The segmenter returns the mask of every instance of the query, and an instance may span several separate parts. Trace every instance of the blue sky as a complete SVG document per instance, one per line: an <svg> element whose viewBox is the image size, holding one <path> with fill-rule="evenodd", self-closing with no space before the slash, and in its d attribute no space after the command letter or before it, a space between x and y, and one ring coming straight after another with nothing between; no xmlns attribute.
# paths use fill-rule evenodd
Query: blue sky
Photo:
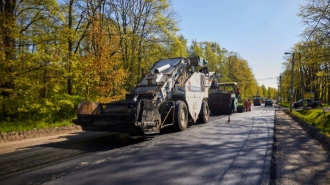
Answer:
<svg viewBox="0 0 330 185"><path fill-rule="evenodd" d="M194 40L201 42L206 41L215 41L228 50L238 52L243 59L247 60L259 84L268 87L278 88L277 78L283 70L284 52L290 51L294 44L303 40L301 35L305 27L302 22L302 20L298 15L300 6L307 4L306 0L172 0L172 8L177 14L176 16L179 21L180 33L187 39L189 44Z"/></svg>

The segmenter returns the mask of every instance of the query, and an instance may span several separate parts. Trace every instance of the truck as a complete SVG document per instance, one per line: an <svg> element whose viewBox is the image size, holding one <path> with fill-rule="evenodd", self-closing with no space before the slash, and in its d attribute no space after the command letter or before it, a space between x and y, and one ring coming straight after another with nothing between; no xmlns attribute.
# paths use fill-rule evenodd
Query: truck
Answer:
<svg viewBox="0 0 330 185"><path fill-rule="evenodd" d="M132 92L126 95L124 100L108 103L101 103L84 101L79 104L77 118L73 120L74 123L81 126L83 130L90 131L105 131L124 132L133 135L157 134L165 127L171 126L175 131L184 131L187 127L188 123L208 123L210 111L207 101L208 93L209 88L217 88L217 80L221 75L214 72L209 72L207 66L208 61L197 55L192 57L181 57L165 59L161 59L154 63L149 72L141 79ZM201 69L197 72L197 67Z"/></svg>
<svg viewBox="0 0 330 185"><path fill-rule="evenodd" d="M293 107L296 108L305 106L304 105L304 102L306 107L317 108L318 106L322 107L322 102L320 101L315 101L311 99L307 99L303 100L302 99L298 101L293 103Z"/></svg>
<svg viewBox="0 0 330 185"><path fill-rule="evenodd" d="M254 106L261 106L261 103L262 101L260 96L253 96L253 102Z"/></svg>
<svg viewBox="0 0 330 185"><path fill-rule="evenodd" d="M212 92L210 92L208 96L208 100L210 111L213 114L232 114L233 112L237 112L237 108L239 95L239 89L237 83L238 82L224 82L220 83L216 83L218 87L216 91Z"/></svg>

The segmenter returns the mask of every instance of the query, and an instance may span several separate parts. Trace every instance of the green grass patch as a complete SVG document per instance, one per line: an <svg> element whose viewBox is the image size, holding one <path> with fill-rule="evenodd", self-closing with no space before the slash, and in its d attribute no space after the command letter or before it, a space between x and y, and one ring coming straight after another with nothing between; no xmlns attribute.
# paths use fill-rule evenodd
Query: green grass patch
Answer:
<svg viewBox="0 0 330 185"><path fill-rule="evenodd" d="M330 113L326 113L324 116L323 110L320 108L316 109L312 109L297 111L292 111L292 115L293 114L303 120L314 126L329 137L330 137Z"/></svg>
<svg viewBox="0 0 330 185"><path fill-rule="evenodd" d="M58 127L65 126L72 126L74 125L71 120L64 120L50 123L42 120L38 121L26 120L28 121L22 122L17 121L13 122L5 122L7 121L0 122L0 133L4 133L16 131L16 132L21 131L26 131L36 129L41 129Z"/></svg>
<svg viewBox="0 0 330 185"><path fill-rule="evenodd" d="M283 102L278 104L282 107L284 107L289 108L290 106L290 104L286 102Z"/></svg>

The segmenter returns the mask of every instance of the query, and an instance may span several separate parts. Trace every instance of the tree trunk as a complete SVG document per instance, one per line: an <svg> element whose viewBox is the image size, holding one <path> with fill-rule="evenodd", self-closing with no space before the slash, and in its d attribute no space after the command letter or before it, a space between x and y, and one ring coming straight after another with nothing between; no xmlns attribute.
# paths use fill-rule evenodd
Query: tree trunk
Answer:
<svg viewBox="0 0 330 185"><path fill-rule="evenodd" d="M70 95L72 95L72 87L71 68L72 68L71 59L73 47L73 42L71 36L69 36L68 41L68 67L67 67L69 75L67 79L67 88L68 92L66 92ZM74 0L70 0L69 4L68 21L68 27L70 31L72 28L73 15L72 17L73 10L73 6Z"/></svg>
<svg viewBox="0 0 330 185"><path fill-rule="evenodd" d="M4 89L6 90L1 90L1 95L4 97L9 97L11 94L10 90L12 90L15 88L14 81L13 77L11 76L14 71L15 71L15 67L11 65L11 60L15 60L15 40L16 39L11 36L12 30L11 26L12 28L16 24L15 11L16 4L16 0L1 0L0 3L0 32L2 37L1 39L3 43L4 48L0 48L3 52L4 49L5 59L1 61L0 62L0 73L4 73L5 77L1 79L6 79L1 83L0 84L0 88Z"/></svg>

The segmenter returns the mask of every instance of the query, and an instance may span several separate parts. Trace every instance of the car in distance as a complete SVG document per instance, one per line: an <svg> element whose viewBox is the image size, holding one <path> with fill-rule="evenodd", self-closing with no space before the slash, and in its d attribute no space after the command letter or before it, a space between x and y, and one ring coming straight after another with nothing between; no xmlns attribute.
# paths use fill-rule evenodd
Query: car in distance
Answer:
<svg viewBox="0 0 330 185"><path fill-rule="evenodd" d="M319 107L317 106L322 107L322 102L320 101L315 101L311 99L307 99L303 100L302 99L298 101L293 103L293 106L294 108L303 107L304 104L304 102L306 107L316 108Z"/></svg>
<svg viewBox="0 0 330 185"><path fill-rule="evenodd" d="M269 106L273 106L273 104L272 100L268 99L266 100L265 101L265 107L271 105Z"/></svg>

